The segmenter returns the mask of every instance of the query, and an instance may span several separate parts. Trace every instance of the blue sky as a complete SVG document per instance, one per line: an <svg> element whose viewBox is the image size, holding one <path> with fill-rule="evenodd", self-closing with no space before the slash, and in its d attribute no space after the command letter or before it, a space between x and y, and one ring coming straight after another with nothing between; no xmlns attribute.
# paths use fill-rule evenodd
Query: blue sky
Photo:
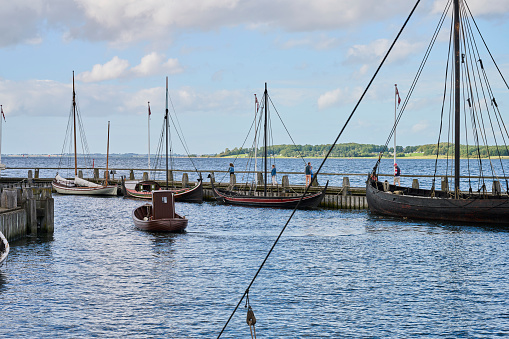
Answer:
<svg viewBox="0 0 509 339"><path fill-rule="evenodd" d="M62 148L72 96L72 70L76 75L76 90L90 152L106 153L107 122L111 120L110 153L147 153L147 102L151 102L151 147L154 154L163 120L165 77L169 76L169 93L191 153L200 154L218 153L227 148L240 147L253 119L254 93L261 97L266 81L270 96L297 144L325 144L333 141L414 4L403 0L313 0L244 1L238 0L148 0L140 1L118 0L0 0L0 61L0 100L6 116L2 136L2 154L59 154ZM394 84L397 83L401 96L405 96L432 35L445 2L423 0L383 69L339 142L384 144L392 125L394 112ZM431 91L442 86L443 57L431 63L413 111L405 113L398 131L398 146L436 143L439 112L428 103L441 94ZM505 36L508 31L509 0L490 2L472 0L468 3L493 54L505 76L509 73L509 54ZM291 142L274 122L274 144ZM176 140L173 147L177 153L184 151ZM501 106L509 101L502 98L497 100ZM439 39L445 47L447 37Z"/></svg>

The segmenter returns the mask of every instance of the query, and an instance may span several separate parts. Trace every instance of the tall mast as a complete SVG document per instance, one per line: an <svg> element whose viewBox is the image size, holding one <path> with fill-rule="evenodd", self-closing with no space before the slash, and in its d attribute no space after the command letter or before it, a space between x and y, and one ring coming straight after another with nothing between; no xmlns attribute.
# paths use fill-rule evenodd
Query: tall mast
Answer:
<svg viewBox="0 0 509 339"><path fill-rule="evenodd" d="M73 112L74 132L74 148L75 168L75 178L77 175L77 156L76 129L76 106L75 93L74 74L74 70L73 73Z"/></svg>
<svg viewBox="0 0 509 339"><path fill-rule="evenodd" d="M107 155L106 170L107 174L106 179L107 177L105 185L108 185L109 171L108 172L109 166L109 146L110 128L110 121L108 121L108 125L107 142Z"/></svg>
<svg viewBox="0 0 509 339"><path fill-rule="evenodd" d="M255 169L255 173L257 173L257 158L258 138L258 124L257 120L258 116L257 117L258 110L257 105L258 107L258 101L256 95L257 94L254 94L255 98L255 130L254 147L254 151ZM256 177L255 180L257 180Z"/></svg>
<svg viewBox="0 0 509 339"><path fill-rule="evenodd" d="M459 0L454 0L454 9L453 7L454 15L454 51L455 73L455 145L455 194L457 198L459 193L460 187L460 42L459 35L460 31L459 8Z"/></svg>
<svg viewBox="0 0 509 339"><path fill-rule="evenodd" d="M170 188L169 187L168 180L168 138L169 140L168 133L168 127L169 123L168 118L168 77L166 77L166 104L165 115L166 141L166 189Z"/></svg>
<svg viewBox="0 0 509 339"><path fill-rule="evenodd" d="M395 84L395 105L394 114L395 118L394 123L394 164L396 164L396 130L397 124L396 126L397 118L397 100L398 102L397 95L397 84Z"/></svg>
<svg viewBox="0 0 509 339"><path fill-rule="evenodd" d="M267 83L265 83L264 100L265 115L264 128L264 196L268 195L267 194L267 127L268 105L268 100Z"/></svg>
<svg viewBox="0 0 509 339"><path fill-rule="evenodd" d="M148 102L148 168L150 171L150 118L151 114L150 107L150 102Z"/></svg>

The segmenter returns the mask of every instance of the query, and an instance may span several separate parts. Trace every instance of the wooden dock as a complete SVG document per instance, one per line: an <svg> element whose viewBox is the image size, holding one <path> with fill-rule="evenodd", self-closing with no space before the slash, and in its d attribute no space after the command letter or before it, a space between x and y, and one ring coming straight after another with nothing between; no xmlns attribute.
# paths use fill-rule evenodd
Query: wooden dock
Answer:
<svg viewBox="0 0 509 339"><path fill-rule="evenodd" d="M0 188L0 230L9 241L11 241L22 238L28 235L52 234L54 230L54 202L52 196L51 188L46 185L35 185L25 182L7 183L3 179Z"/></svg>
<svg viewBox="0 0 509 339"><path fill-rule="evenodd" d="M329 209L367 209L368 207L365 195L365 187L350 187L349 181L348 177L343 177L343 187L331 186L328 187L324 198L318 207ZM297 196L302 194L305 190L305 185L289 185L288 176L283 173L282 182L276 186L268 185L268 195L278 195ZM1 178L0 182L7 183L14 183L28 180L34 184L49 187L53 178L39 178L39 169L32 170L30 169L26 178ZM203 187L204 191L204 200L209 201L215 201L210 180L205 177L210 173L215 173L205 171L201 173L204 177ZM169 186L177 188L194 186L195 182L189 181L187 172L179 171L182 172L182 180L178 181L170 180ZM148 180L148 172L146 169L141 178L136 178L133 173L143 171L139 169L115 169L118 171L129 172L130 174L126 180ZM214 183L218 187L227 188L235 185L236 188L241 190L250 186L244 183L237 183L234 175L229 183ZM94 169L94 178L84 178L91 181L100 182L103 180L99 176L99 169ZM109 183L116 183L120 185L120 178L108 178ZM256 194L263 194L263 186L260 181ZM320 187L316 186L310 188L310 192L316 192L320 191ZM158 183L163 187L166 183L158 179ZM170 178L174 178L173 173L178 171L171 171Z"/></svg>

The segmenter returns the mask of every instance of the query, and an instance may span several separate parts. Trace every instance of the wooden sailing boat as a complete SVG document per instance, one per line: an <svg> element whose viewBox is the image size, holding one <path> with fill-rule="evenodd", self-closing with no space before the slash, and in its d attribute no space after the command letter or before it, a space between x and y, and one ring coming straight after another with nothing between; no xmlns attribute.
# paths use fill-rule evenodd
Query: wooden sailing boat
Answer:
<svg viewBox="0 0 509 339"><path fill-rule="evenodd" d="M108 185L107 180L104 185L97 184L81 178L78 176L77 157L77 146L76 127L79 119L76 104L76 96L74 84L74 71L73 73L73 90L72 113L69 119L72 119L73 133L74 157L74 171L75 179L71 180L64 178L57 173L56 176L52 182L52 186L55 191L61 194L82 195L107 195L116 196L118 192L117 185ZM108 153L109 153L109 124L108 125ZM107 163L108 161L108 155L107 153Z"/></svg>
<svg viewBox="0 0 509 339"><path fill-rule="evenodd" d="M166 168L166 188L162 188L159 183L153 180L141 181L134 184L134 187L128 187L122 178L122 189L125 195L126 196L131 198L148 199L152 199L152 192L163 189L169 190L173 192L175 196L175 201L196 202L201 203L203 200L203 191L201 174L194 186L189 188L173 189L169 188L168 173L169 168L168 165L169 149L168 151L169 135L169 121L168 98L168 77L166 77L166 107L164 121L165 126L166 144L165 150L166 150L165 158ZM150 150L149 152L149 168L150 166ZM150 115L150 105L149 107L149 117Z"/></svg>
<svg viewBox="0 0 509 339"><path fill-rule="evenodd" d="M273 194L268 194L267 189L267 180L268 176L267 167L267 157L268 141L267 143L268 97L267 84L265 84L264 99L264 187L263 195L256 195L251 193L247 193L243 191L235 191L219 188L214 185L214 180L210 179L214 195L216 200L221 203L236 205L258 207L283 208L294 208L297 206L302 209L309 208L316 208L324 197L328 184L319 192L313 193L308 193L304 195L292 196ZM255 151L257 147L255 144Z"/></svg>
<svg viewBox="0 0 509 339"><path fill-rule="evenodd" d="M175 213L175 205L176 195L174 191L157 189L159 190L155 190L147 191L145 197L149 194L152 200L152 204L147 204L137 207L132 213L133 222L137 228L147 231L162 232L183 232L187 226L188 222L186 218ZM165 116L166 142L166 185L168 188L168 144L169 140L168 133L169 124L168 115L168 95L166 95L166 112ZM166 94L168 91L168 78L166 78ZM149 188L155 188L155 185ZM201 188L201 180L199 184Z"/></svg>
<svg viewBox="0 0 509 339"><path fill-rule="evenodd" d="M470 12L468 6L464 0L453 0L453 59L454 69L450 83L455 85L451 95L451 100L454 104L453 118L454 124L454 191L449 191L446 184L442 190L435 189L435 177L431 189L423 189L397 186L377 180L381 155L367 181L366 192L369 208L373 212L390 216L450 221L501 224L509 225L509 196L507 190L502 192L498 181L494 179L492 192L487 192L485 180L498 177L491 167L493 176L487 177L481 171L477 191L473 190L469 179L469 191L460 191L460 127L465 125L469 116L472 120L474 140L480 135L485 138L486 134L482 127L483 122L478 115L483 112L490 114L490 110L495 113L490 120L496 116L497 121L503 125L499 109L493 94L489 93L489 99L476 96L477 87L473 86L471 82L475 80L483 84L488 92L489 87L482 60L476 50L477 46L472 43L473 36L466 14ZM504 174L501 179L506 181L506 189L508 186L502 161L499 162ZM480 154L478 154L478 166L482 170L482 163ZM463 92L460 87L461 84L469 85ZM465 121L461 121L461 112L465 112ZM478 70L480 75L477 79L477 74L473 74L473 70ZM440 143L440 138L437 150L437 159ZM479 143L476 151L480 153ZM459 77L464 74L464 78Z"/></svg>

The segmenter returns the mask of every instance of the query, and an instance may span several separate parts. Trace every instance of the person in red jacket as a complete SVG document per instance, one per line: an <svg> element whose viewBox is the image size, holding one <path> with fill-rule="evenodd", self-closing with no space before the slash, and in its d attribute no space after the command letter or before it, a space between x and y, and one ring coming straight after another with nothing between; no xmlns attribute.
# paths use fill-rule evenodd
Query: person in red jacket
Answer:
<svg viewBox="0 0 509 339"><path fill-rule="evenodd" d="M400 186L400 172L401 172L399 167L396 162L394 165L394 185L396 185Z"/></svg>

